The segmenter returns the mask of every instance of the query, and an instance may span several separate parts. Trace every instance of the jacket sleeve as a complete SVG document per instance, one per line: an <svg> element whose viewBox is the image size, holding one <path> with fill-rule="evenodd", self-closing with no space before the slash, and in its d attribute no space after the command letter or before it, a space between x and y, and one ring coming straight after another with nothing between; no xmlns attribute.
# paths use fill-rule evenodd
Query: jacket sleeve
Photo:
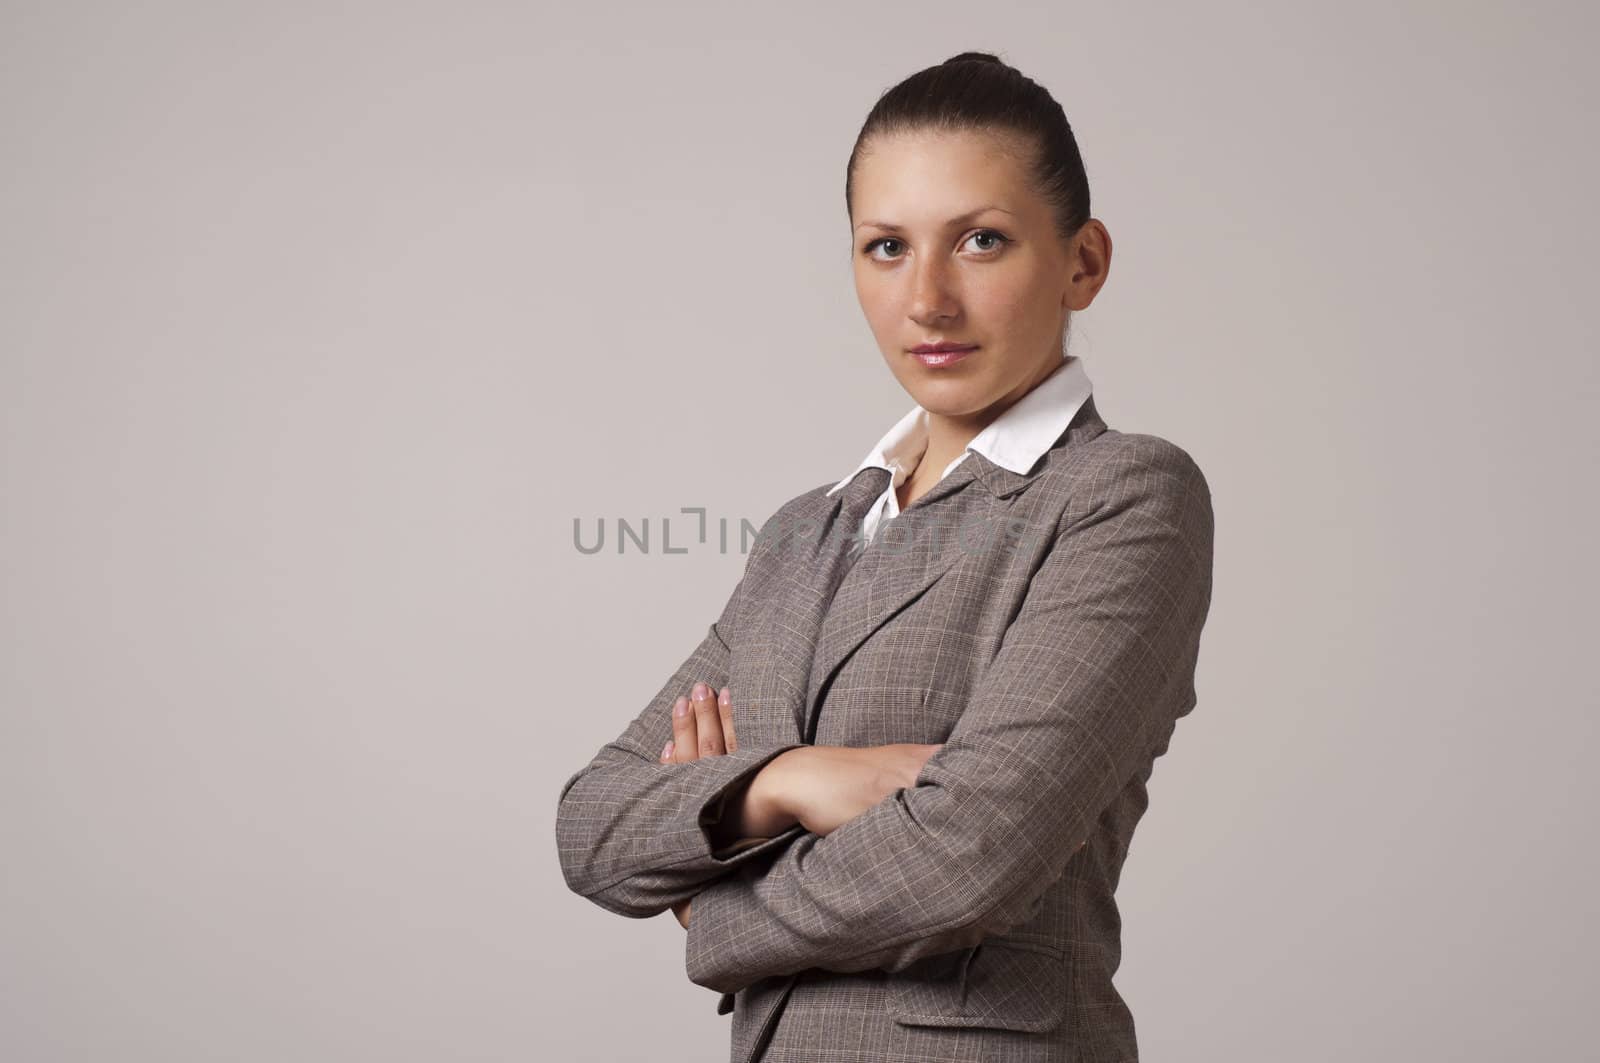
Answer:
<svg viewBox="0 0 1600 1063"><path fill-rule="evenodd" d="M1098 816L1148 759L1164 751L1177 720L1195 704L1193 674L1211 594L1213 515L1207 481L1185 451L1156 436L1128 435L1112 455L1085 463L1073 494L1085 501L1068 506L1013 622L950 737L927 761L915 782L824 836L806 833L770 860L712 884L693 900L685 946L690 981L723 992L735 992L759 979L816 967L840 971L902 968L928 955L969 945L1026 921Z"/></svg>
<svg viewBox="0 0 1600 1063"><path fill-rule="evenodd" d="M772 757L799 744L741 746L733 752L680 764L659 762L660 750L672 736L671 710L674 700L702 680L715 690L728 683L729 640L736 638L741 596L749 579L749 567L721 613L699 644L619 737L603 745L590 762L563 782L558 798L555 832L562 871L568 888L610 911L633 918L650 917L695 894L706 883L746 863L771 854L805 831L799 824L760 842L745 839L714 852L709 828L719 821L725 806Z"/></svg>

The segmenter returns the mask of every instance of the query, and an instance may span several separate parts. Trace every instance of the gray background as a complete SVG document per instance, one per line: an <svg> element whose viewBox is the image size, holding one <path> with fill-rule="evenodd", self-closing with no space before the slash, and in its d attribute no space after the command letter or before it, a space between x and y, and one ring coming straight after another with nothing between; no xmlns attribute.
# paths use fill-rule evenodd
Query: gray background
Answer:
<svg viewBox="0 0 1600 1063"><path fill-rule="evenodd" d="M0 1055L11 1061L724 1059L729 1021L685 974L677 922L622 920L565 891L552 838L557 786L629 720L703 634L743 567L679 509L758 523L790 496L846 473L910 402L883 365L851 288L842 170L856 130L880 90L962 49L995 50L1052 89L1074 122L1115 252L1109 285L1072 331L1110 425L1175 440L1207 471L1217 511L1216 591L1191 716L1181 723L1123 878L1124 990L1148 1060L1570 1059L1591 1042L1595 934L1596 264L1595 18L1576 4L975 5L924 1L885 5L6 4L0 17L0 622ZM579 554L572 528L651 519L651 552Z"/></svg>

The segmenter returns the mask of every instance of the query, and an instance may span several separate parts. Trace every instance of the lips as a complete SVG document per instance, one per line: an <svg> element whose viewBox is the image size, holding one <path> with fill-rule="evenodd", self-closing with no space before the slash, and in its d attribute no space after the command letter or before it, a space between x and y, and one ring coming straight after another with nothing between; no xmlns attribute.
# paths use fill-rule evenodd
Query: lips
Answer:
<svg viewBox="0 0 1600 1063"><path fill-rule="evenodd" d="M937 368L948 366L963 360L978 348L974 345L960 345L946 344L923 345L912 350L913 356L926 367Z"/></svg>

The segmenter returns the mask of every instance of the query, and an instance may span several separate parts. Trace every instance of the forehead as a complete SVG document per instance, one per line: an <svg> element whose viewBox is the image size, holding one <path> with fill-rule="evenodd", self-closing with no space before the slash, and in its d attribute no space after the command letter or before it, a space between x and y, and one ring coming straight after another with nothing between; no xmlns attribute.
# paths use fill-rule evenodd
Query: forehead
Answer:
<svg viewBox="0 0 1600 1063"><path fill-rule="evenodd" d="M899 224L921 220L936 221L961 214L981 204L992 204L1022 216L1040 208L1030 180L1023 140L1011 134L977 131L918 131L876 135L864 145L853 180L853 209L858 219L873 219Z"/></svg>

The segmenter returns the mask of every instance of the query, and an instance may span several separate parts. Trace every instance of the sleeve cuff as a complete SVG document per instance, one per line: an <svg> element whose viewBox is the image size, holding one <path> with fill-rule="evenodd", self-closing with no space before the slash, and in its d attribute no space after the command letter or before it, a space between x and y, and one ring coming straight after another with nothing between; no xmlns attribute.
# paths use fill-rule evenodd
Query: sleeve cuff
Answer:
<svg viewBox="0 0 1600 1063"><path fill-rule="evenodd" d="M803 743L789 743L766 750L740 767L737 773L719 782L716 789L707 795L696 817L696 823L704 841L705 850L712 860L729 868L780 847L805 830L800 824L794 824L773 837L745 838L719 848L715 847L711 830L721 822L728 799L740 793L764 766L783 752L798 747Z"/></svg>

